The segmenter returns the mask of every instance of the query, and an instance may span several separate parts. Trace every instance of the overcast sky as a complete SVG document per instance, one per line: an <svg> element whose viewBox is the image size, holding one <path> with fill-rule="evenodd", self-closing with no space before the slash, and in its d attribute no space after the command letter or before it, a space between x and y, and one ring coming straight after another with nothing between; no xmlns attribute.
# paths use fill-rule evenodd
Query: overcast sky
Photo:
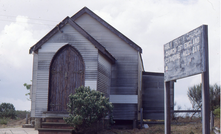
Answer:
<svg viewBox="0 0 221 134"><path fill-rule="evenodd" d="M210 79L210 84L219 83L220 81L220 5L219 0L80 0L64 0L60 1L56 0L0 0L0 103L4 102L13 103L17 111L18 110L30 110L30 102L24 94L28 92L23 85L25 83L31 83L32 75L32 68L33 56L27 52L29 52L29 48L44 36L55 26L67 16L71 16L81 9L86 6L122 33L133 41L143 49L142 55L145 71L152 72L163 72L164 68L163 45L184 34L204 24L208 25L209 45L209 57ZM175 102L184 109L192 108L187 96L187 88L201 82L201 76L199 75L193 77L177 80L175 87Z"/></svg>

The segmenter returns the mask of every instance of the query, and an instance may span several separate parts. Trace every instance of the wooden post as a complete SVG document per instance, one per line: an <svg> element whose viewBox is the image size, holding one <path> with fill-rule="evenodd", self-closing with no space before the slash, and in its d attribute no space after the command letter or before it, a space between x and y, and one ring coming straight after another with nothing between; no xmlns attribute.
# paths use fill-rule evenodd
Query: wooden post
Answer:
<svg viewBox="0 0 221 134"><path fill-rule="evenodd" d="M133 123L133 129L137 128L136 127L136 120L134 118Z"/></svg>
<svg viewBox="0 0 221 134"><path fill-rule="evenodd" d="M209 80L208 76L209 77L207 73L208 72L204 72L202 75L202 121L203 119L202 126L202 130L203 134L209 134L210 132L210 105L209 90L209 85L208 78Z"/></svg>
<svg viewBox="0 0 221 134"><path fill-rule="evenodd" d="M26 124L28 124L28 113L26 113Z"/></svg>
<svg viewBox="0 0 221 134"><path fill-rule="evenodd" d="M205 53L204 58L205 72L202 73L202 117L203 115L202 120L203 118L202 126L202 130L203 134L209 134L210 132L210 103L209 86L209 67L208 50L208 28L205 24L203 27L204 32L203 30L203 44L205 44L205 48L204 49Z"/></svg>
<svg viewBox="0 0 221 134"><path fill-rule="evenodd" d="M164 120L165 134L170 134L171 132L171 119L170 115L171 117L170 108L170 81L166 82L165 83L165 88L164 93L165 91L164 96Z"/></svg>
<svg viewBox="0 0 221 134"><path fill-rule="evenodd" d="M42 121L41 118L35 118L35 130L38 130L36 129L41 128Z"/></svg>
<svg viewBox="0 0 221 134"><path fill-rule="evenodd" d="M211 118L210 116L210 131L213 131L214 123L214 115L212 111L210 113Z"/></svg>
<svg viewBox="0 0 221 134"><path fill-rule="evenodd" d="M143 124L143 108L141 108L140 111L140 127L142 130Z"/></svg>

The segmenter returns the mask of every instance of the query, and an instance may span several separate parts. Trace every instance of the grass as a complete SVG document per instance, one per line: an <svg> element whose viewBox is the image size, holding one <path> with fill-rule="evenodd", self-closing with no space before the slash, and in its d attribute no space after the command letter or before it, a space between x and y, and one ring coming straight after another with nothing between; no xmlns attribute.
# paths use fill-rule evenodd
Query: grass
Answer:
<svg viewBox="0 0 221 134"><path fill-rule="evenodd" d="M174 121L172 121L171 130L171 134L202 134L202 127L201 118L191 118L187 117L185 118L179 118L178 120ZM162 124L148 124L149 128L145 129L117 129L105 130L99 133L100 134L136 134L164 134L164 125ZM219 118L215 118L215 126L218 127L219 127L220 122ZM212 131L211 134L214 134Z"/></svg>
<svg viewBox="0 0 221 134"><path fill-rule="evenodd" d="M23 111L17 110L16 113L16 118L10 119L12 118L0 117L0 128L10 127L17 126L23 123L25 121L22 121L26 118L26 114L29 114L30 116L30 112L28 111Z"/></svg>

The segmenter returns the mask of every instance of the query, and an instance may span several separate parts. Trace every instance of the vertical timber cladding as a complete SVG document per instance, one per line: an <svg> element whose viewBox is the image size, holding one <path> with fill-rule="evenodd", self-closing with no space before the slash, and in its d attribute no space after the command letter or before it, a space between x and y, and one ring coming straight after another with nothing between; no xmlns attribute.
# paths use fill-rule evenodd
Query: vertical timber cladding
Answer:
<svg viewBox="0 0 221 134"><path fill-rule="evenodd" d="M68 101L68 97L71 93L74 94L75 92L75 88L77 88L80 86L84 85L84 81L85 79L84 77L85 67L83 59L79 52L73 47L71 45L67 45L58 50L58 51L53 58L50 67L49 91L49 103L48 105L49 111L66 111Z"/></svg>
<svg viewBox="0 0 221 134"><path fill-rule="evenodd" d="M205 71L205 61L204 63L205 52L204 47L205 49L204 43L203 32L206 25L203 25L195 29L164 45L164 80L167 81L174 80L178 79L197 74L201 73Z"/></svg>

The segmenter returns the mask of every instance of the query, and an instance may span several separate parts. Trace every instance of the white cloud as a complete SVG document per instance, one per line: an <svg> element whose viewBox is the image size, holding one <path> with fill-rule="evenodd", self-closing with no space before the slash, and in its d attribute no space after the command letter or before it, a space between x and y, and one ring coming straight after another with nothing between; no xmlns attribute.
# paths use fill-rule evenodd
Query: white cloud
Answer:
<svg viewBox="0 0 221 134"><path fill-rule="evenodd" d="M28 92L26 89L23 85L25 83L31 83L30 81L32 78L32 61L33 57L29 53L29 48L36 43L38 39L35 39L40 36L43 37L44 33L43 31L47 31L50 29L33 29L33 28L32 24L29 24L29 20L28 17L22 16L17 16L15 20L15 22L12 22L4 26L4 28L0 33L0 63L1 67L0 72L0 90L1 94L0 95L0 101L5 102L9 102L13 103L18 110L30 110L30 107L26 107L28 103L30 106L30 102L26 101L27 97L24 95Z"/></svg>
<svg viewBox="0 0 221 134"><path fill-rule="evenodd" d="M11 66L15 67L22 68L25 63L27 62L26 60L28 56L28 49L30 46L30 44L35 44L33 43L37 40L34 40L32 32L29 30L31 26L27 23L28 21L27 17L19 16L16 18L16 22L12 22L10 25L6 25L3 31L1 32L0 37L0 48L1 46L0 53L0 59L1 65L5 65L6 67Z"/></svg>
<svg viewBox="0 0 221 134"><path fill-rule="evenodd" d="M178 37L203 24L209 24L209 41L210 47L212 52L217 51L217 47L219 47L219 37L216 35L219 35L219 30L216 29L220 26L219 25L217 17L219 17L219 2L215 1L196 1L198 0L190 1L169 0L159 1L154 1L148 0L144 1L131 1L127 2L123 1L110 3L103 7L95 10L95 14L96 13L128 37L137 44L142 47L143 51L143 58L146 71L156 71L163 72L163 45L172 40ZM211 75L218 71L216 66L216 69L211 69ZM213 64L215 57L211 54L211 64ZM216 53L219 55L219 52ZM213 79L210 81L214 81ZM155 58L148 58L153 57ZM210 67L214 68L213 66Z"/></svg>

